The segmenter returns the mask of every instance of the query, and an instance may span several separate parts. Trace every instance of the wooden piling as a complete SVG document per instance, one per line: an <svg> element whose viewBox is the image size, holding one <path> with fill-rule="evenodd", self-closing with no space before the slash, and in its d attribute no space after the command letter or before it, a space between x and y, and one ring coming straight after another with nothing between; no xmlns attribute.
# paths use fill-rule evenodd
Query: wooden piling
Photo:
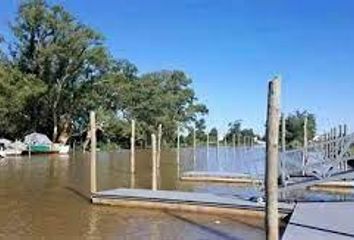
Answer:
<svg viewBox="0 0 354 240"><path fill-rule="evenodd" d="M153 134L151 135L152 149L152 190L156 191L157 189L157 161L156 138L155 134Z"/></svg>
<svg viewBox="0 0 354 240"><path fill-rule="evenodd" d="M209 160L209 143L210 145L209 133L207 133L206 138L206 153L207 163Z"/></svg>
<svg viewBox="0 0 354 240"><path fill-rule="evenodd" d="M180 127L178 124L177 129L177 147L176 152L177 150L176 154L177 174L178 179L179 179L180 171Z"/></svg>
<svg viewBox="0 0 354 240"><path fill-rule="evenodd" d="M347 124L344 124L343 129L343 137L346 137L348 132L348 128ZM344 163L344 170L347 171L348 169L348 165L347 161L345 162Z"/></svg>
<svg viewBox="0 0 354 240"><path fill-rule="evenodd" d="M29 140L28 149L28 157L31 158L31 143Z"/></svg>
<svg viewBox="0 0 354 240"><path fill-rule="evenodd" d="M307 133L308 120L307 115L304 120L303 131L303 152L302 169L303 167L302 175L304 176L306 174L305 171L305 167L307 163L308 149L308 131Z"/></svg>
<svg viewBox="0 0 354 240"><path fill-rule="evenodd" d="M266 130L266 139L267 137L266 146L266 219L265 223L266 231L266 240L278 240L279 231L278 224L278 180L277 182L278 174L278 166L279 154L278 150L279 134L280 105L281 81L278 77L269 82L268 97L267 125Z"/></svg>
<svg viewBox="0 0 354 240"><path fill-rule="evenodd" d="M217 131L216 140L216 149L217 153L216 156L218 164L219 164L219 131Z"/></svg>
<svg viewBox="0 0 354 240"><path fill-rule="evenodd" d="M233 158L236 159L236 137L234 133L232 136L233 150Z"/></svg>
<svg viewBox="0 0 354 240"><path fill-rule="evenodd" d="M130 170L131 174L134 174L135 172L135 120L131 120L131 140L130 157Z"/></svg>
<svg viewBox="0 0 354 240"><path fill-rule="evenodd" d="M196 168L196 164L197 160L196 151L197 150L196 147L196 130L194 126L193 129L193 167L194 171Z"/></svg>
<svg viewBox="0 0 354 240"><path fill-rule="evenodd" d="M90 158L90 181L91 193L96 193L97 191L97 185L96 166L96 120L95 113L96 112L92 111L90 113L90 124L91 128L90 132L91 134L91 138L90 143L91 141Z"/></svg>
<svg viewBox="0 0 354 240"><path fill-rule="evenodd" d="M158 132L157 147L157 166L158 170L160 168L161 160L161 149L162 133L162 124L159 124L158 127Z"/></svg>

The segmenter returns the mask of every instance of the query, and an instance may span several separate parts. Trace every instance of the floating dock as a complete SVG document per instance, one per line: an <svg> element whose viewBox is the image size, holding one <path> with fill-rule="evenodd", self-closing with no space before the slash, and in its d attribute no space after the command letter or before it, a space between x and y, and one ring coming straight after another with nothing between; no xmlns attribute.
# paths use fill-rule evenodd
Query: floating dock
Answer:
<svg viewBox="0 0 354 240"><path fill-rule="evenodd" d="M196 171L188 171L190 172L185 172L181 174L180 179L182 181L208 182L232 183L245 184L260 184L263 182L259 179L252 178L249 174L236 173L226 172L218 172Z"/></svg>
<svg viewBox="0 0 354 240"><path fill-rule="evenodd" d="M321 239L326 240L345 240L354 239L353 214L354 216L354 202L329 202L325 203L298 203L295 208L289 223L288 224L282 239L286 240Z"/></svg>
<svg viewBox="0 0 354 240"><path fill-rule="evenodd" d="M133 207L150 209L169 210L187 211L192 212L212 214L222 214L248 216L264 218L265 204L248 201L239 198L233 197L218 196L213 194L207 193L184 192L174 191L165 191L161 190L155 191L143 189L125 189L119 188L95 193L92 197L92 203L97 204L112 205L124 207ZM279 209L280 217L284 217L292 212L295 205L291 204L279 203Z"/></svg>

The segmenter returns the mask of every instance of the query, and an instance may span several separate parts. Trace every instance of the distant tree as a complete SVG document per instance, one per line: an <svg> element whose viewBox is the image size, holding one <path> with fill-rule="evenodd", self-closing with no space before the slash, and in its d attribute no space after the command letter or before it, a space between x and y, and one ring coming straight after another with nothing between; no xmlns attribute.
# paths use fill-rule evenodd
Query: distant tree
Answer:
<svg viewBox="0 0 354 240"><path fill-rule="evenodd" d="M295 111L295 112L289 115L286 119L286 138L287 146L290 148L298 148L303 146L304 127L304 123L306 116L308 120L307 129L308 135L308 139L310 140L314 138L316 133L316 120L315 115L306 111Z"/></svg>
<svg viewBox="0 0 354 240"><path fill-rule="evenodd" d="M136 82L135 89L131 92L133 99L132 105L128 109L131 115L135 117L147 136L154 132L156 132L158 124L162 124L165 141L170 142L174 140L174 138L178 123L182 123L184 127L190 128L192 123L197 121L198 117L208 113L207 107L203 104L199 103L193 90L190 85L192 81L184 72L175 70L169 71L162 71L145 74Z"/></svg>
<svg viewBox="0 0 354 240"><path fill-rule="evenodd" d="M233 138L233 135L235 135L235 137L240 136L241 138L244 137L252 137L252 138L256 136L252 128L246 129L242 129L242 122L241 120L237 120L233 122L230 122L228 125L229 127L227 132L224 138L226 138L228 142L231 142Z"/></svg>

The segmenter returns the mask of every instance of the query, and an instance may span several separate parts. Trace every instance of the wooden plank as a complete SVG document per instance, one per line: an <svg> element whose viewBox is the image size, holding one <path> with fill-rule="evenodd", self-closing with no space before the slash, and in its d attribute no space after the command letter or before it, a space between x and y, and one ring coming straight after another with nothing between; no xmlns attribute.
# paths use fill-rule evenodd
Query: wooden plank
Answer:
<svg viewBox="0 0 354 240"><path fill-rule="evenodd" d="M257 184L261 184L262 180L253 178L248 174L239 173L225 172L217 172L195 171L189 171L182 174L181 175L180 180L183 181L192 181L199 182L197 181L208 182L212 182L233 183L238 183Z"/></svg>
<svg viewBox="0 0 354 240"><path fill-rule="evenodd" d="M300 203L296 206L293 214L283 236L283 240L317 239L330 240L339 240L354 239L354 229L352 220L354 212L354 202L328 202L326 203Z"/></svg>
<svg viewBox="0 0 354 240"><path fill-rule="evenodd" d="M235 214L256 215L254 216L264 217L264 212L265 204L248 201L234 197L230 197L218 196L213 194L207 193L181 192L177 191L162 191L164 190L153 191L145 189L115 189L98 192L92 196L92 202L97 204L114 205L125 207L137 207L170 210L177 210L199 212L218 213L226 214L228 213ZM294 205L285 203L279 205L279 210L283 215L282 217L292 212Z"/></svg>

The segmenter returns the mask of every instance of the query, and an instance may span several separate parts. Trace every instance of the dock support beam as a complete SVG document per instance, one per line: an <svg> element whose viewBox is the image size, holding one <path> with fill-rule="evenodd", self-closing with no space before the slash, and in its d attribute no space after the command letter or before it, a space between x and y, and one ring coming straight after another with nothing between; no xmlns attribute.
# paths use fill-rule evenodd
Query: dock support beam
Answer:
<svg viewBox="0 0 354 240"><path fill-rule="evenodd" d="M278 240L279 229L278 228L278 184L277 182L278 170L279 150L278 152L279 132L280 108L280 102L281 82L280 78L276 77L276 78L269 82L268 97L267 125L266 130L266 190L266 219L265 223L266 231L266 240Z"/></svg>
<svg viewBox="0 0 354 240"><path fill-rule="evenodd" d="M131 141L130 158L130 170L131 174L134 174L135 172L135 120L132 120L131 123Z"/></svg>
<svg viewBox="0 0 354 240"><path fill-rule="evenodd" d="M193 128L193 170L196 170L196 164L197 160L196 151L196 130L194 126Z"/></svg>
<svg viewBox="0 0 354 240"><path fill-rule="evenodd" d="M161 163L161 149L162 133L162 124L159 124L158 127L158 133L157 148L157 167L159 170Z"/></svg>
<svg viewBox="0 0 354 240"><path fill-rule="evenodd" d="M153 134L151 135L152 145L152 190L155 191L157 190L157 159L156 142L156 138L155 134Z"/></svg>
<svg viewBox="0 0 354 240"><path fill-rule="evenodd" d="M209 162L209 146L210 142L209 144L210 140L209 137L209 133L207 133L206 138L206 153L207 157L205 158L207 158L207 162Z"/></svg>
<svg viewBox="0 0 354 240"><path fill-rule="evenodd" d="M90 187L91 193L93 193L97 192L97 185L96 180L97 182L96 171L96 121L95 112L91 111L90 114L90 121L91 131L90 129L91 136L91 140L90 159Z"/></svg>
<svg viewBox="0 0 354 240"><path fill-rule="evenodd" d="M177 149L176 156L177 172L177 177L179 180L180 172L180 127L178 124L177 129Z"/></svg>
<svg viewBox="0 0 354 240"><path fill-rule="evenodd" d="M307 163L308 153L308 130L307 132L308 126L308 117L306 116L304 120L303 133L304 131L303 140L303 155L302 167L303 169L302 174L304 177L306 173L305 171L305 167Z"/></svg>

